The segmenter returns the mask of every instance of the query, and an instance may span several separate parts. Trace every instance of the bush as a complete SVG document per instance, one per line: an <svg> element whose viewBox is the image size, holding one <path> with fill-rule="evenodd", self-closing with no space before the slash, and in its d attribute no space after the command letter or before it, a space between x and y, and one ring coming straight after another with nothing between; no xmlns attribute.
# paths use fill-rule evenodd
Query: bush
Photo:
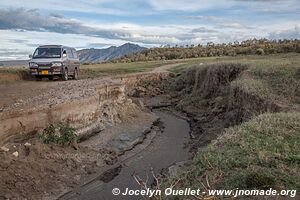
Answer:
<svg viewBox="0 0 300 200"><path fill-rule="evenodd" d="M264 49L260 48L256 50L256 54L260 55L264 55L265 54Z"/></svg>
<svg viewBox="0 0 300 200"><path fill-rule="evenodd" d="M68 124L64 123L60 123L57 128L52 124L45 128L42 133L38 135L39 139L44 143L47 144L52 143L56 143L61 145L64 146L67 144L69 144L76 139L75 129L69 126Z"/></svg>
<svg viewBox="0 0 300 200"><path fill-rule="evenodd" d="M39 139L41 139L43 143L48 144L52 142L56 142L57 140L57 135L55 135L55 131L56 131L54 126L55 125L51 124L49 126L44 129L42 133L38 135Z"/></svg>
<svg viewBox="0 0 300 200"><path fill-rule="evenodd" d="M64 146L66 144L68 144L76 139L76 135L74 134L75 130L75 129L71 127L66 124L61 124L59 125L60 137L58 139L58 143Z"/></svg>

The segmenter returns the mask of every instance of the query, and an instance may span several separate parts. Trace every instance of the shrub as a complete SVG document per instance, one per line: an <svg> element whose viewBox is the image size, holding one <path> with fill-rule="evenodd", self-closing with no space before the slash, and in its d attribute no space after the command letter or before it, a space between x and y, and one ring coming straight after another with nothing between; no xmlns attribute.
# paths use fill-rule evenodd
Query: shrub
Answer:
<svg viewBox="0 0 300 200"><path fill-rule="evenodd" d="M260 48L256 50L256 54L260 55L264 55L265 54L264 49Z"/></svg>
<svg viewBox="0 0 300 200"><path fill-rule="evenodd" d="M43 143L48 144L52 142L56 142L57 140L57 135L55 135L55 131L56 131L54 126L55 125L51 124L49 126L44 129L42 133L38 135L39 139L41 139Z"/></svg>
<svg viewBox="0 0 300 200"><path fill-rule="evenodd" d="M47 144L52 143L56 143L61 145L64 146L67 144L69 144L76 139L75 129L69 126L69 125L65 123L61 123L57 126L59 127L56 127L52 124L48 125L43 131L42 133L38 135L39 139L44 143Z"/></svg>
<svg viewBox="0 0 300 200"><path fill-rule="evenodd" d="M71 127L66 124L63 123L59 125L60 137L58 137L58 143L64 146L66 144L68 144L76 139L76 135L74 134L75 130L75 129Z"/></svg>

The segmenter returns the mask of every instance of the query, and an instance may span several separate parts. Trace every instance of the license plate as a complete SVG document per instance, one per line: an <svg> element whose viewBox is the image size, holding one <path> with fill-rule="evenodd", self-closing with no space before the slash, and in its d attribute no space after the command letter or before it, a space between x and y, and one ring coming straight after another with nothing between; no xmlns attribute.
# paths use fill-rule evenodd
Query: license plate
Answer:
<svg viewBox="0 0 300 200"><path fill-rule="evenodd" d="M46 70L42 70L41 74L44 75L48 75L48 71Z"/></svg>

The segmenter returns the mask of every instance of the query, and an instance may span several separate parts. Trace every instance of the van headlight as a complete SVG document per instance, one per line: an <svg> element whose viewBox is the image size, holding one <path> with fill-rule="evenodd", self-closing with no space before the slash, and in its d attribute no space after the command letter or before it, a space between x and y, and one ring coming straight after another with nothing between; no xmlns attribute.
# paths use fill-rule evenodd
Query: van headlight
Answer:
<svg viewBox="0 0 300 200"><path fill-rule="evenodd" d="M38 64L36 63L30 62L29 65L29 67L38 67Z"/></svg>
<svg viewBox="0 0 300 200"><path fill-rule="evenodd" d="M52 67L61 67L62 65L62 63L60 62L53 62L52 65Z"/></svg>

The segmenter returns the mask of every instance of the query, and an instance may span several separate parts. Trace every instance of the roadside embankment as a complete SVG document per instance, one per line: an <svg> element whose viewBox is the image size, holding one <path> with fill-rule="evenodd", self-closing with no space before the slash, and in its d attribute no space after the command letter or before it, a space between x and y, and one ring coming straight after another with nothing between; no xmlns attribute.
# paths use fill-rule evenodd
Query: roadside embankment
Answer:
<svg viewBox="0 0 300 200"><path fill-rule="evenodd" d="M33 136L39 131L43 129L49 124L57 124L61 122L66 122L77 130L78 136L88 135L103 130L106 126L116 124L120 122L133 120L140 113L144 111L140 102L134 102L126 96L135 86L137 81L141 79L153 81L157 81L169 75L162 73L155 74L154 73L134 75L119 77L89 80L70 81L67 85L61 82L52 82L47 88L42 84L41 88L37 87L36 89L41 90L41 94L24 99L19 100L19 102L4 107L0 115L1 122L0 127L1 131L0 136L2 144L10 139Z"/></svg>
<svg viewBox="0 0 300 200"><path fill-rule="evenodd" d="M6 112L1 112L0 117L1 121L0 125L1 133L0 137L2 142L4 142L9 138L26 136L27 135L35 135L40 130L44 129L49 124L57 124L61 122L68 122L70 126L76 128L78 135L86 134L101 130L108 124L112 124L120 122L124 118L125 112L127 117L132 115L136 112L140 111L140 108L133 103L130 99L126 98L124 90L124 85L118 84L112 84L110 85L104 85L94 88L93 95L80 99L67 99L63 102L54 105L36 104L32 103L30 108L24 109L17 109ZM64 99L64 96L59 97Z"/></svg>

